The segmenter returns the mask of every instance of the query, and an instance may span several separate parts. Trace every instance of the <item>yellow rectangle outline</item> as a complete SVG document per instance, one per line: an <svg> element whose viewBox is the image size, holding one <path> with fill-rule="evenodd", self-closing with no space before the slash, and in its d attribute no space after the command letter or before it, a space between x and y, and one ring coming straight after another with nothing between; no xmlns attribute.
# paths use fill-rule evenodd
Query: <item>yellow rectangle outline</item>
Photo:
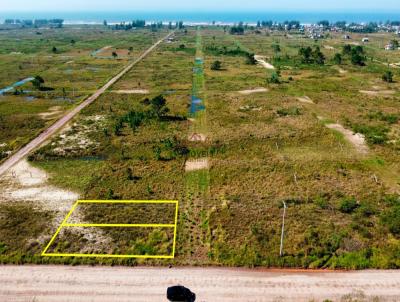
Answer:
<svg viewBox="0 0 400 302"><path fill-rule="evenodd" d="M173 259L175 255L176 240L177 224L179 203L178 200L77 200L74 204L69 212L66 216L45 248L42 252L40 256L57 257L73 257L116 258L143 258L166 259ZM63 227L159 227L174 228L173 245L172 255L123 255L101 254L90 254L68 253L46 253ZM107 203L111 204L120 203L155 204L175 204L175 224L70 224L66 222L75 210L78 205L85 203Z"/></svg>

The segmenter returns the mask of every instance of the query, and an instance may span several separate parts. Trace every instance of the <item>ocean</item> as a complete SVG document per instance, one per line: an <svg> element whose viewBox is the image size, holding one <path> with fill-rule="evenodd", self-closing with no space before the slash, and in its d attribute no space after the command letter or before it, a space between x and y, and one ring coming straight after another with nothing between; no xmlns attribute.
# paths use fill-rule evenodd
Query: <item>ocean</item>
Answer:
<svg viewBox="0 0 400 302"><path fill-rule="evenodd" d="M0 12L0 23L4 23L4 19L43 19L60 18L65 20L66 24L101 24L105 19L110 23L115 23L125 21L130 21L136 19L142 19L149 22L154 21L183 21L187 23L210 23L214 21L218 23L228 24L240 22L251 23L255 23L260 20L270 20L280 22L288 20L297 20L304 24L315 23L322 20L327 20L331 22L337 21L358 22L384 22L388 20L395 21L400 20L400 12L314 12L289 12L275 11L253 12L179 12L148 12L132 11L130 12Z"/></svg>

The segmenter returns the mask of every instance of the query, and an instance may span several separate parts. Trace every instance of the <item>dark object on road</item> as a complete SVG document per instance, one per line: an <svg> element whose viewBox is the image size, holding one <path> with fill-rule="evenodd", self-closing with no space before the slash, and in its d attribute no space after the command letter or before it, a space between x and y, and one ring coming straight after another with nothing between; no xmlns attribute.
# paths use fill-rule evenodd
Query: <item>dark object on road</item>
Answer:
<svg viewBox="0 0 400 302"><path fill-rule="evenodd" d="M172 302L194 302L197 296L193 293L187 288L183 286L172 286L167 289L167 299Z"/></svg>

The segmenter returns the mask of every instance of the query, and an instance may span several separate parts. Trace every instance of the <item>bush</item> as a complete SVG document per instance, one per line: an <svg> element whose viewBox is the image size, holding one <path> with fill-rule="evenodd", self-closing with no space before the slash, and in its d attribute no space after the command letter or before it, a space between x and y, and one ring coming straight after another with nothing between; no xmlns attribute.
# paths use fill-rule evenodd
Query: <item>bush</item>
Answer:
<svg viewBox="0 0 400 302"><path fill-rule="evenodd" d="M385 71L385 72L382 76L383 81L390 83L393 83L393 73L390 71Z"/></svg>
<svg viewBox="0 0 400 302"><path fill-rule="evenodd" d="M352 198L347 198L343 199L340 203L339 210L343 213L351 214L349 213L351 213L359 206L355 198L351 197Z"/></svg>
<svg viewBox="0 0 400 302"><path fill-rule="evenodd" d="M277 110L277 114L280 116L296 116L301 115L301 110L297 107L291 107L289 108L285 108Z"/></svg>
<svg viewBox="0 0 400 302"><path fill-rule="evenodd" d="M278 72L273 72L270 77L270 78L267 79L267 83L279 84L281 83L280 78L280 73Z"/></svg>
<svg viewBox="0 0 400 302"><path fill-rule="evenodd" d="M342 62L342 57L340 53L336 53L333 59L333 60L335 64L340 65Z"/></svg>
<svg viewBox="0 0 400 302"><path fill-rule="evenodd" d="M395 235L400 235L400 205L396 205L396 206L391 208L384 212L382 216L381 217L381 222L388 227L391 233Z"/></svg>
<svg viewBox="0 0 400 302"><path fill-rule="evenodd" d="M252 54L248 53L246 57L246 64L250 65L254 65L258 62L257 61L254 56L254 54Z"/></svg>
<svg viewBox="0 0 400 302"><path fill-rule="evenodd" d="M217 60L213 62L211 66L211 70L221 70L222 64L220 61Z"/></svg>

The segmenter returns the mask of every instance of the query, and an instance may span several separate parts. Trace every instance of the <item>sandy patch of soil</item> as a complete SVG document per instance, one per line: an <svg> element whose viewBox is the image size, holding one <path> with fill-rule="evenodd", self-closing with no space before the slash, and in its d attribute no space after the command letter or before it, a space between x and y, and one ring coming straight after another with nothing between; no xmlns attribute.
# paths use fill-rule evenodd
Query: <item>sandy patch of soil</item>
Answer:
<svg viewBox="0 0 400 302"><path fill-rule="evenodd" d="M64 64L71 64L75 62L73 61L69 61Z"/></svg>
<svg viewBox="0 0 400 302"><path fill-rule="evenodd" d="M55 118L58 115L63 112L60 106L56 106L49 108L48 112L41 113L37 114L43 119L46 120Z"/></svg>
<svg viewBox="0 0 400 302"><path fill-rule="evenodd" d="M299 97L296 99L300 102L310 104L315 104L309 97L305 96L303 97Z"/></svg>
<svg viewBox="0 0 400 302"><path fill-rule="evenodd" d="M364 154L368 153L368 148L365 141L365 137L361 134L359 133L355 133L349 130L344 128L342 125L338 124L326 124L326 127L333 130L337 131L343 134L346 140L350 142L355 148L358 152Z"/></svg>
<svg viewBox="0 0 400 302"><path fill-rule="evenodd" d="M34 167L25 160L22 160L14 166L4 175L0 179L1 187L0 200L5 202L28 201L38 203L45 208L52 211L65 213L70 209L72 202L74 202L80 197L77 193L65 190L52 186L47 183L48 175L43 171ZM57 223L62 219L62 215L57 219Z"/></svg>
<svg viewBox="0 0 400 302"><path fill-rule="evenodd" d="M239 111L261 111L262 109L262 107L259 107L255 105L247 105L239 107Z"/></svg>
<svg viewBox="0 0 400 302"><path fill-rule="evenodd" d="M371 96L389 96L395 94L395 91L393 90L359 90L360 93L365 94Z"/></svg>
<svg viewBox="0 0 400 302"><path fill-rule="evenodd" d="M65 127L58 136L51 144L53 148L52 152L57 155L62 155L74 153L78 154L79 153L89 148L93 148L97 147L100 143L94 141L89 137L90 133L101 130L103 125L104 116L98 115L93 116L85 117L84 123L75 123L69 127ZM90 122L89 124L86 122Z"/></svg>
<svg viewBox="0 0 400 302"><path fill-rule="evenodd" d="M185 171L187 172L205 169L208 169L209 167L209 163L207 158L200 158L198 159L191 159L186 161L185 166Z"/></svg>
<svg viewBox="0 0 400 302"><path fill-rule="evenodd" d="M207 137L206 136L206 135L199 133L194 133L190 135L189 134L188 140L194 142L200 141L201 142L205 142Z"/></svg>
<svg viewBox="0 0 400 302"><path fill-rule="evenodd" d="M334 50L335 48L331 46L328 45L324 45L324 48L328 50Z"/></svg>
<svg viewBox="0 0 400 302"><path fill-rule="evenodd" d="M396 68L400 68L400 62L398 63L392 63L388 65L391 67Z"/></svg>
<svg viewBox="0 0 400 302"><path fill-rule="evenodd" d="M145 89L133 89L131 90L119 90L113 91L114 93L121 94L148 94L149 92L149 90Z"/></svg>
<svg viewBox="0 0 400 302"><path fill-rule="evenodd" d="M340 74L346 74L347 72L347 71L339 67L338 70Z"/></svg>
<svg viewBox="0 0 400 302"><path fill-rule="evenodd" d="M239 91L240 94L245 95L249 95L254 93L258 93L267 92L268 90L268 89L261 87L260 88L256 88L252 89L244 90Z"/></svg>
<svg viewBox="0 0 400 302"><path fill-rule="evenodd" d="M271 64L265 61L266 56L255 55L254 57L257 62L262 66L267 69L275 69L275 67Z"/></svg>
<svg viewBox="0 0 400 302"><path fill-rule="evenodd" d="M53 211L55 215L53 222L54 228L58 227L63 220L65 216L70 210L74 202L79 199L79 194L75 192L58 188L52 185L48 184L48 175L42 170L34 167L25 159L19 162L0 178L0 202L31 202L47 210ZM98 242L109 242L110 240L101 230L95 229L88 231L88 229L80 230L78 228L74 231L81 233L81 235L89 241L87 246L85 246L88 250L95 248ZM78 211L77 215L82 216ZM46 239L44 237L40 239Z"/></svg>

